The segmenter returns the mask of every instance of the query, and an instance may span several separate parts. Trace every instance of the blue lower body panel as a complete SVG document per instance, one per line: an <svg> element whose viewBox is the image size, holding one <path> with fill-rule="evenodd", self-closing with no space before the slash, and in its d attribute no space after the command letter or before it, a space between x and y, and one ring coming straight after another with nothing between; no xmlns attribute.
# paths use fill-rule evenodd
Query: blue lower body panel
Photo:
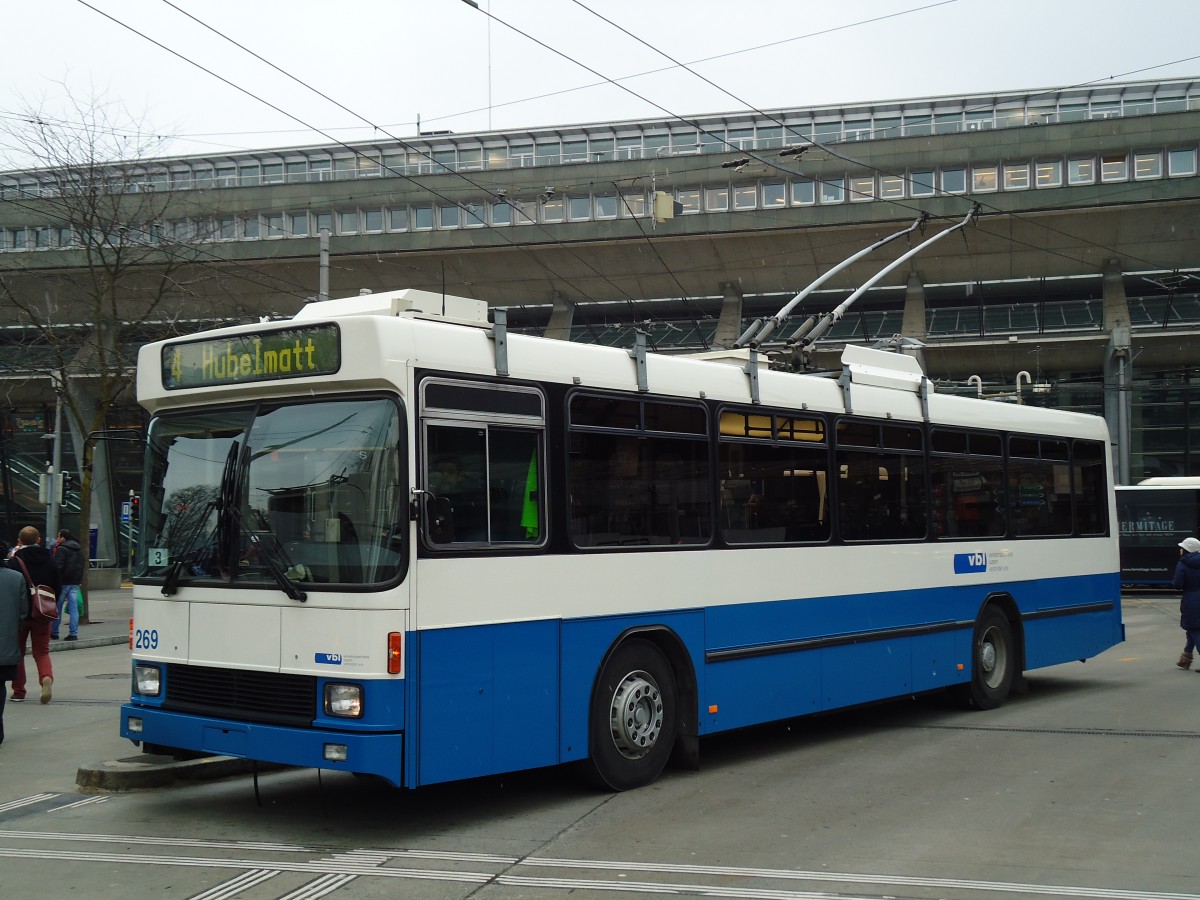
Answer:
<svg viewBox="0 0 1200 900"><path fill-rule="evenodd" d="M131 740L284 764L377 774L399 786L412 787L581 760L591 752L593 690L610 649L627 637L655 643L675 668L683 721L698 736L756 724L967 683L972 677L975 627L984 604L999 597L1012 625L1014 664L1029 670L1091 657L1123 640L1118 577L1114 574L1008 583L957 584L926 589L796 599L622 615L537 620L430 630L406 635L408 680L366 680L366 718L354 725L317 717L314 725L268 725L221 718L222 714L171 713L152 702L132 702L122 707L121 734ZM327 743L346 747L346 762L325 760ZM128 728L131 716L143 720L140 732Z"/></svg>
<svg viewBox="0 0 1200 900"><path fill-rule="evenodd" d="M121 735L133 741L283 764L379 775L399 787L403 784L403 733L352 733L259 724L179 713L126 703L121 710ZM327 743L346 747L346 761L326 760L324 753ZM130 731L130 717L142 719L142 731Z"/></svg>
<svg viewBox="0 0 1200 900"><path fill-rule="evenodd" d="M552 620L422 632L419 637L419 761L414 786L552 765L560 761L557 753L559 685L559 622Z"/></svg>

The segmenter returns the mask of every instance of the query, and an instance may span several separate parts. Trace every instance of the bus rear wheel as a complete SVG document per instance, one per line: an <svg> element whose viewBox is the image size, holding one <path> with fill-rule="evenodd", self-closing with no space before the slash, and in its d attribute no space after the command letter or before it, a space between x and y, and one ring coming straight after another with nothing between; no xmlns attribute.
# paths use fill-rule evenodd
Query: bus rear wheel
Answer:
<svg viewBox="0 0 1200 900"><path fill-rule="evenodd" d="M1002 705L1010 693L1016 674L1017 656L1011 623L997 607L988 606L975 624L972 648L972 675L969 683L957 686L954 691L955 698L964 706L984 710L994 709Z"/></svg>
<svg viewBox="0 0 1200 900"><path fill-rule="evenodd" d="M590 716L590 765L595 781L608 790L622 791L647 785L656 779L669 759L676 736L678 716L676 683L670 665L661 651L649 641L633 639L619 645L603 666L591 703Z"/></svg>

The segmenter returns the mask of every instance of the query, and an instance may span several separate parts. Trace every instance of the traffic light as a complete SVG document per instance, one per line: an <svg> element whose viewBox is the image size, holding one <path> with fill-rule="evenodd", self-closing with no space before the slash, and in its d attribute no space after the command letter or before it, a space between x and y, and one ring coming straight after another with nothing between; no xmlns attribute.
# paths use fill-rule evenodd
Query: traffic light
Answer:
<svg viewBox="0 0 1200 900"><path fill-rule="evenodd" d="M131 522L136 523L140 522L140 495L136 494L131 494L130 499Z"/></svg>

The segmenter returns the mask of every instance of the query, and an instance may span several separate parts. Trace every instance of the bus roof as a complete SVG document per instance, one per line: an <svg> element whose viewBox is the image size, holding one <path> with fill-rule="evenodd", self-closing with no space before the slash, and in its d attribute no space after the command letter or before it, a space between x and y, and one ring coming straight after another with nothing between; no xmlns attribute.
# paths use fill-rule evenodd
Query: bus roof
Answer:
<svg viewBox="0 0 1200 900"><path fill-rule="evenodd" d="M743 349L691 356L637 351L510 333L500 340L501 328L488 325L483 302L420 291L398 291L308 304L294 320L246 324L143 346L139 357L138 400L151 412L196 405L311 394L317 384L332 390L394 389L403 393L406 365L472 377L505 377L515 381L554 382L585 388L719 401L744 405L912 421L925 420L944 425L1084 437L1108 443L1107 427L1099 416L937 393L913 356L848 344L842 353L842 373L795 373L771 369L766 355ZM163 359L175 347L199 343L254 341L281 332L322 328L324 322L335 326L341 350L335 376L320 370L283 379L220 383L183 389L163 382ZM505 348L503 366L497 349L502 342Z"/></svg>

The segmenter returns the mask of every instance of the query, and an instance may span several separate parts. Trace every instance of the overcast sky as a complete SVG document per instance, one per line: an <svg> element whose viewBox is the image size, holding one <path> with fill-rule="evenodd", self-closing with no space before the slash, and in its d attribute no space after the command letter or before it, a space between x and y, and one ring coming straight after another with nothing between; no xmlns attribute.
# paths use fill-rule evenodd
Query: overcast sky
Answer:
<svg viewBox="0 0 1200 900"><path fill-rule="evenodd" d="M3 11L6 75L0 88L0 126L31 106L51 116L71 117L64 99L106 98L113 119L176 138L161 152L183 154L385 137L411 137L421 130L473 131L813 105L1200 75L1200 4L1192 0L848 0L837 3L780 0L479 0L477 9L460 0L291 0L43 0L37 3L9 0ZM4 145L0 134L0 169L22 164Z"/></svg>

